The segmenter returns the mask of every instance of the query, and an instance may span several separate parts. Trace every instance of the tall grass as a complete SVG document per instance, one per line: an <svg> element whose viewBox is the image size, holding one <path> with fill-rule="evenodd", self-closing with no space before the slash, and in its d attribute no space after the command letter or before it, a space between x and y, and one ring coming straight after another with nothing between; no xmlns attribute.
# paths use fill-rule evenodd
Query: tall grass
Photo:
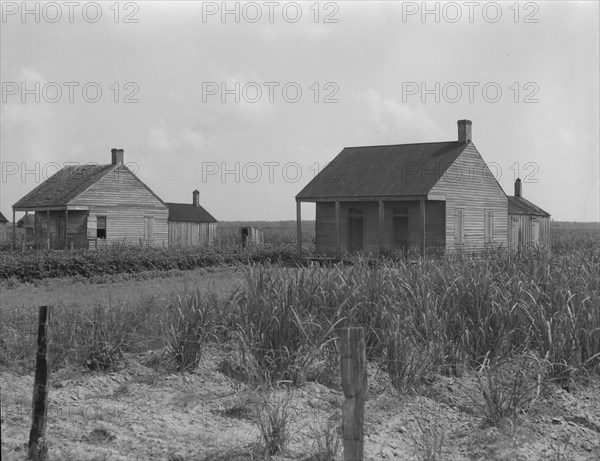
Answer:
<svg viewBox="0 0 600 461"><path fill-rule="evenodd" d="M460 373L465 364L478 368L489 360L532 352L546 364L548 377L564 381L580 371L600 374L600 237L591 234L572 245L568 236L557 237L556 252L513 255L499 252L482 256L460 255L411 261L388 259L373 263L359 259L327 267L315 265L291 267L265 262L246 265L246 285L226 300L193 292L183 293L162 304L154 300L135 306L98 306L95 310L57 314L56 347L66 361L72 353L85 362L92 352L92 369L110 366L124 352L143 341L157 348L166 347L177 368L185 371L197 365L204 343L212 340L233 342L238 353L239 367L249 380L299 384L309 379L333 380L337 354L336 329L345 326L364 326L366 333L367 357L387 370L396 386L405 391L416 387L431 372ZM19 312L6 316L0 341L1 363L31 359L19 344L17 322L28 322Z"/></svg>

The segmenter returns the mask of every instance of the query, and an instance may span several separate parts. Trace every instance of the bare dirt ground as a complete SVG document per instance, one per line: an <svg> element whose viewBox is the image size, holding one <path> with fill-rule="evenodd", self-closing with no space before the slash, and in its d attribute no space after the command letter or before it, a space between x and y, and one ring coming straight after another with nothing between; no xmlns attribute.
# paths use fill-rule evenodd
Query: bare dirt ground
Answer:
<svg viewBox="0 0 600 461"><path fill-rule="evenodd" d="M198 369L192 373L167 374L156 369L156 353L129 354L117 370L109 372L85 372L81 369L63 368L51 376L47 439L51 460L247 460L264 458L257 443L261 437L256 420L264 399L256 389L229 378L219 371L221 361L228 352L222 345L212 345L206 349ZM367 460L399 460L426 459L427 446L441 448L440 460L600 460L600 380L581 378L566 391L555 384L514 422L507 421L497 426L486 424L478 400L480 394L473 371L459 379L438 375L412 395L400 395L391 386L386 374L372 365L369 370L369 391L365 415L365 451ZM289 398L291 437L287 453L275 459L320 459L315 456L327 430L339 423L343 397L339 385L326 386L310 382L288 392L280 389L274 397L278 402ZM2 405L2 460L22 460L26 458L26 444L30 430L33 374L23 375L3 369L0 378ZM189 283L224 292L244 281L238 270L228 269L214 272L202 272L161 280L149 280L83 287L85 291L95 290L94 298L122 296L124 300L147 294L167 293ZM54 289L47 287L19 287L2 292L2 307L11 302L24 307L33 307L52 297L66 303L79 303L77 289L65 285Z"/></svg>

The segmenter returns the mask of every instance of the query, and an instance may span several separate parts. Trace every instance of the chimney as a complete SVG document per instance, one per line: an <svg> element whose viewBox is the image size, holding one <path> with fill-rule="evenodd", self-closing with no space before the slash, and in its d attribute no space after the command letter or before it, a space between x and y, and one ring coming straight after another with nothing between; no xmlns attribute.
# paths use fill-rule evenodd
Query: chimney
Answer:
<svg viewBox="0 0 600 461"><path fill-rule="evenodd" d="M198 190L194 190L193 193L193 205L197 207L201 206L200 205L199 200L199 192Z"/></svg>
<svg viewBox="0 0 600 461"><path fill-rule="evenodd" d="M520 178L517 178L515 182L514 191L514 196L517 197L521 197L522 195L522 184Z"/></svg>
<svg viewBox="0 0 600 461"><path fill-rule="evenodd" d="M124 151L125 150L121 149L112 148L111 150L112 164L114 165L123 164L124 162Z"/></svg>
<svg viewBox="0 0 600 461"><path fill-rule="evenodd" d="M469 120L457 120L458 130L458 142L462 143L466 143L472 141L472 128L471 130L472 122Z"/></svg>

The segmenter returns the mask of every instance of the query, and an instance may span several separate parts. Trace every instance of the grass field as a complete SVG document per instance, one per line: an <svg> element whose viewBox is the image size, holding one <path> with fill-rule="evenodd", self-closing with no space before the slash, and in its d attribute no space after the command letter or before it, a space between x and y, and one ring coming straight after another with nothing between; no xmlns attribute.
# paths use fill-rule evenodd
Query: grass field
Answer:
<svg viewBox="0 0 600 461"><path fill-rule="evenodd" d="M476 403L467 413L489 427L503 427L508 420L513 427L545 399L551 388L574 389L585 379L598 384L600 371L600 234L597 228L554 227L551 253L510 255L499 253L489 257L457 256L414 261L388 260L374 264L356 259L351 264L294 266L270 258L218 260L201 269L119 273L107 281L93 271L91 280L81 276L38 280L31 284L11 278L3 281L0 365L11 373L32 375L34 362L36 305L53 304L55 308L52 324L53 369L105 373L119 370L132 354L152 354L152 368L165 373L194 373L215 346L222 352L212 367L235 384L263 389L303 389L309 382L339 390L339 355L335 330L341 326L364 326L369 363L399 396L423 396L444 379L472 379L468 394ZM255 415L264 450L273 454L284 452L285 440L271 440L259 412ZM265 237L274 247L293 245L293 231L278 223ZM258 407L283 426L286 421L285 402L264 400ZM432 425L419 431L428 437L418 446L430 444L434 454L442 443ZM585 420L600 433L600 422L591 417ZM230 225L231 246L240 223Z"/></svg>

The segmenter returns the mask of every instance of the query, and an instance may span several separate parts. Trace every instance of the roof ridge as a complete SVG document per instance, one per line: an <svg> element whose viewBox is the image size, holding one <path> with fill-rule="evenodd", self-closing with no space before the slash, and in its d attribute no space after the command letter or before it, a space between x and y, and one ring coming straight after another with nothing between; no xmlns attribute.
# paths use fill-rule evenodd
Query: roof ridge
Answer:
<svg viewBox="0 0 600 461"><path fill-rule="evenodd" d="M448 144L453 143L460 144L459 141L441 141L437 142L422 142L414 143L392 144L373 145L357 146L347 146L342 149L360 149L365 148L384 147L388 147L409 146L413 145L436 144Z"/></svg>

